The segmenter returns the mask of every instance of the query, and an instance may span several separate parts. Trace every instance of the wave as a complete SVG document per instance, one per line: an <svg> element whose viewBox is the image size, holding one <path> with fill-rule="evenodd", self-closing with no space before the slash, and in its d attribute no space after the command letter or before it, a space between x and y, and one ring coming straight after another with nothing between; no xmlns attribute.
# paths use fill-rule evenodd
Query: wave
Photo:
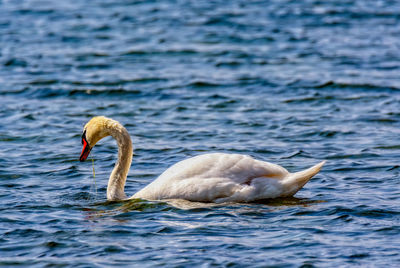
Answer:
<svg viewBox="0 0 400 268"><path fill-rule="evenodd" d="M331 88L353 88L363 89L384 90L400 90L400 86L386 85L378 85L370 83L355 83L347 82L349 83L343 82L336 82L332 80L326 82L318 84L310 87L318 89Z"/></svg>
<svg viewBox="0 0 400 268"><path fill-rule="evenodd" d="M15 96L19 96L31 98L46 98L78 96L118 96L123 97L136 96L145 95L141 90L131 90L118 88L106 89L89 89L91 88L83 89L75 89L71 90L65 89L40 88L24 88L19 90L7 91L0 92L0 96L8 96L10 95Z"/></svg>

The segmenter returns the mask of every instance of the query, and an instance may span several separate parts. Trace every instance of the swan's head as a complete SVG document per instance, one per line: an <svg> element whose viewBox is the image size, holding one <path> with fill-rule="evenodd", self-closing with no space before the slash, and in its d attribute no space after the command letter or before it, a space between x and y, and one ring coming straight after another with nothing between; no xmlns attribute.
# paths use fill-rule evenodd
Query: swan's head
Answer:
<svg viewBox="0 0 400 268"><path fill-rule="evenodd" d="M105 137L110 135L108 128L106 126L108 121L112 120L103 116L97 116L95 117L94 117L85 125L82 136L82 144L83 146L82 151L80 156L80 160L81 162L85 161L90 153L91 150L98 141Z"/></svg>

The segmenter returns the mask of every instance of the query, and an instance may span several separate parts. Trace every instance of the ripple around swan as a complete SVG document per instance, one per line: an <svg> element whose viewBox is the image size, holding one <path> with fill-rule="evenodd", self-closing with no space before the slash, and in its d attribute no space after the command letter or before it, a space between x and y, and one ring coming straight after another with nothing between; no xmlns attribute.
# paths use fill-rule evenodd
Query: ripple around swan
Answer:
<svg viewBox="0 0 400 268"><path fill-rule="evenodd" d="M392 267L399 263L399 152L400 102L399 58L400 1L219 1L107 1L35 1L0 1L0 252L0 266L44 267L49 266L71 267L154 266L177 267L195 266L252 267L270 266L285 267L365 266ZM121 121L131 133L135 148L134 163L127 180L126 193L133 194L158 176L169 166L185 158L207 152L242 153L279 164L291 171L298 171L324 159L328 160L322 171L294 197L263 201L247 204L209 204L175 200L156 202L137 200L122 202L106 202L106 182L116 157L116 144L106 139L93 149L95 177L91 161L83 163L78 162L82 126L91 117L100 113Z"/></svg>

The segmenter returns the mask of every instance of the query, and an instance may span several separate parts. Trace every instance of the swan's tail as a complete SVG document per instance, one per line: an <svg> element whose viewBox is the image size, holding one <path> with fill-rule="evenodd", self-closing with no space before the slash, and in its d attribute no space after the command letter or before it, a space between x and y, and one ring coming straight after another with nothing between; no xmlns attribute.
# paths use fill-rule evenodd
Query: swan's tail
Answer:
<svg viewBox="0 0 400 268"><path fill-rule="evenodd" d="M291 196L293 195L299 190L314 176L319 172L326 161L323 161L318 164L312 167L302 171L294 173L289 174L288 178L285 181L285 185L287 186L287 190L285 196Z"/></svg>

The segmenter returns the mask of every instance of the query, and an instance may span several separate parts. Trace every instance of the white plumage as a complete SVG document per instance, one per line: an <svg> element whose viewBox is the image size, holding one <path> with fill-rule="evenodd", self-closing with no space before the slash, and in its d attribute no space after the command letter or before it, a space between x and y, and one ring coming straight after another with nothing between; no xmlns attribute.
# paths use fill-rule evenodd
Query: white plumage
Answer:
<svg viewBox="0 0 400 268"><path fill-rule="evenodd" d="M270 198L292 196L306 184L310 178L319 172L325 161L303 171L295 173L290 173L284 168L278 165L254 159L247 155L219 153L211 153L197 156L178 162L166 170L155 180L130 198L140 198L150 200L181 199L204 202L248 202ZM83 138L89 147L88 152L97 141L106 136L111 135L116 139L119 147L119 154L118 161L110 177L107 192L107 199L112 200L125 199L124 187L132 156L132 145L129 135L124 127L116 121L103 117L95 117L86 124ZM84 147L81 156L81 161L85 160L88 154Z"/></svg>
<svg viewBox="0 0 400 268"><path fill-rule="evenodd" d="M153 200L170 199L184 199L193 201L220 202L248 202L263 199L287 196L291 196L297 192L315 173L317 173L324 162L320 163L311 170L300 177L296 173L292 174L282 167L271 163L256 160L249 156L237 154L213 153L196 156L179 162L169 168L164 172L154 181L131 197L134 198L141 198Z"/></svg>

